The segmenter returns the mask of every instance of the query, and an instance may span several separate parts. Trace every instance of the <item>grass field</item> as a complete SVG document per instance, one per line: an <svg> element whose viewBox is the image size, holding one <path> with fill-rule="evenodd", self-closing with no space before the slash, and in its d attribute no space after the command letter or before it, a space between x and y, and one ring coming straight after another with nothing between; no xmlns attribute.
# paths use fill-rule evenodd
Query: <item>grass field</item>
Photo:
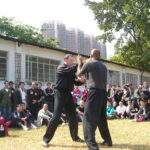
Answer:
<svg viewBox="0 0 150 150"><path fill-rule="evenodd" d="M50 144L50 147L46 148L42 147L41 145L42 137L45 131L45 126L38 129L34 129L27 131L18 130L10 129L9 133L10 137L0 138L0 150L44 150L48 149L55 150L86 150L87 148L85 143L77 143L72 141L70 137L68 126L62 126L58 127L58 128L55 135ZM109 122L109 126L113 142L113 147L107 147L101 146L101 148L99 149L106 150L150 150L150 122L137 123L133 122L128 122L128 120L111 120L107 122ZM81 138L83 138L82 125L81 123L79 126L79 134ZM97 142L101 142L102 140L99 134L98 130L97 129L96 136Z"/></svg>

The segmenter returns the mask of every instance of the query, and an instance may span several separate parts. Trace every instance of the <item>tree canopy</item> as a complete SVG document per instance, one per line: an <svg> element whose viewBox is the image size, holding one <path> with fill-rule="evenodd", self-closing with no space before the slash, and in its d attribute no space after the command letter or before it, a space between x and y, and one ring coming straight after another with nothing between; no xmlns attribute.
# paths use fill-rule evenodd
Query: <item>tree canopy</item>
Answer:
<svg viewBox="0 0 150 150"><path fill-rule="evenodd" d="M55 39L48 39L46 42L43 37L43 36L40 31L40 30L32 26L23 24L16 21L15 20L14 18L1 17L0 20L0 35L1 35L17 39L24 41L33 43L42 45L43 46L53 47L57 47L58 43Z"/></svg>
<svg viewBox="0 0 150 150"><path fill-rule="evenodd" d="M85 0L86 4L93 12L97 21L99 29L104 31L104 34L98 36L99 39L103 39L104 42L110 42L116 39L117 41L115 45L115 52L116 56L110 59L119 62L117 61L126 63L125 64L141 68L144 70L150 71L150 1L148 0L104 0L100 2L96 2L88 0Z"/></svg>

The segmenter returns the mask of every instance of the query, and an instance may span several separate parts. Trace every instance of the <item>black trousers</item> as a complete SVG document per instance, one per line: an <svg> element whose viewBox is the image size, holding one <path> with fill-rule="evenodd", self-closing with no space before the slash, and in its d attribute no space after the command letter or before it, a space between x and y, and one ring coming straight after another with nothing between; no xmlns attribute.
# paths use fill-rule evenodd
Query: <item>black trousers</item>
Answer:
<svg viewBox="0 0 150 150"><path fill-rule="evenodd" d="M53 113L54 111L54 100L50 100L52 101L44 101L44 103L48 104L48 107L49 111Z"/></svg>
<svg viewBox="0 0 150 150"><path fill-rule="evenodd" d="M38 110L39 112L38 108L38 104L36 103L37 104L32 104L29 109L35 121L36 119L37 121Z"/></svg>
<svg viewBox="0 0 150 150"><path fill-rule="evenodd" d="M59 123L62 110L66 110L65 111L68 116L69 120L69 127L71 136L73 140L77 140L78 138L78 125L76 113L75 108L74 102L73 102L71 93L70 92L66 92L61 90L55 90L54 101L54 113L52 118L49 123L47 128L46 131L45 136L44 134L43 139L46 143L50 142L50 141L53 137Z"/></svg>
<svg viewBox="0 0 150 150"><path fill-rule="evenodd" d="M97 127L98 127L101 135L104 140L105 141L111 143L112 143L111 137L109 131L107 122L106 117L106 106L107 100L106 91L104 90L94 89L90 89L88 93L88 97L86 102L85 105L85 109L83 121L84 135L85 140L87 145L89 149L90 150L99 150L98 144L96 143L95 136L95 132Z"/></svg>

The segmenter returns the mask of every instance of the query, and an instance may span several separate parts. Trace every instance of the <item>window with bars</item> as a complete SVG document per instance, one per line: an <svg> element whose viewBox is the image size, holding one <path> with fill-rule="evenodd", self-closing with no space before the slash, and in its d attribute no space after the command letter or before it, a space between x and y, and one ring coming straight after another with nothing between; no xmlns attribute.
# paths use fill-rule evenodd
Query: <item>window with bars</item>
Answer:
<svg viewBox="0 0 150 150"><path fill-rule="evenodd" d="M40 82L38 81L42 82L46 82L51 81L49 82L55 83L56 81L56 70L58 66L60 63L60 61L53 60L51 59L47 59L39 57L31 56L27 55L26 58L26 81L29 82L35 81Z"/></svg>
<svg viewBox="0 0 150 150"><path fill-rule="evenodd" d="M0 80L3 80L1 81L6 80L7 76L7 52L1 51L0 52Z"/></svg>
<svg viewBox="0 0 150 150"><path fill-rule="evenodd" d="M128 73L126 73L126 83L132 83L135 89L136 87L137 89L138 84L137 86L137 82L138 76L134 74Z"/></svg>
<svg viewBox="0 0 150 150"><path fill-rule="evenodd" d="M127 83L126 82L125 73L122 73L122 83L123 85Z"/></svg>
<svg viewBox="0 0 150 150"><path fill-rule="evenodd" d="M118 71L108 70L107 80L108 84L115 85L120 85L120 73Z"/></svg>
<svg viewBox="0 0 150 150"><path fill-rule="evenodd" d="M142 84L144 82L148 82L149 87L150 85L150 77L143 76L142 80Z"/></svg>

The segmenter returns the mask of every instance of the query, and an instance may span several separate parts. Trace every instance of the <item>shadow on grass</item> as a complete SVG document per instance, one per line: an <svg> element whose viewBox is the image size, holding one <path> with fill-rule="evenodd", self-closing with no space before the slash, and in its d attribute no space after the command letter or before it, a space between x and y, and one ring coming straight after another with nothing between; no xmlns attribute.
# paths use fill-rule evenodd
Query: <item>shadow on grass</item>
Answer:
<svg viewBox="0 0 150 150"><path fill-rule="evenodd" d="M19 135L9 135L8 138L14 138L21 137Z"/></svg>
<svg viewBox="0 0 150 150"><path fill-rule="evenodd" d="M108 147L106 148L113 149L115 150L116 148L121 149L135 150L150 150L150 146L148 145L137 145L123 144L114 144L113 147ZM101 146L100 145L100 147L101 147ZM103 145L103 147L104 147L104 146Z"/></svg>
<svg viewBox="0 0 150 150"><path fill-rule="evenodd" d="M150 146L148 145L135 145L121 144L114 144L113 147L99 146L101 148L113 149L114 150L117 148L117 149L121 149L136 150L150 150ZM87 149L87 148L86 144L85 146L81 146L77 145L76 146L72 145L53 145L52 143L51 147L58 147L67 148L65 149L70 148L74 148L82 150L80 149L83 148Z"/></svg>
<svg viewBox="0 0 150 150"><path fill-rule="evenodd" d="M82 150L80 149L82 148L87 148L86 144L85 146L75 145L77 146L71 145L55 145L51 144L50 147L58 147L67 148L65 149L70 148L74 148Z"/></svg>

